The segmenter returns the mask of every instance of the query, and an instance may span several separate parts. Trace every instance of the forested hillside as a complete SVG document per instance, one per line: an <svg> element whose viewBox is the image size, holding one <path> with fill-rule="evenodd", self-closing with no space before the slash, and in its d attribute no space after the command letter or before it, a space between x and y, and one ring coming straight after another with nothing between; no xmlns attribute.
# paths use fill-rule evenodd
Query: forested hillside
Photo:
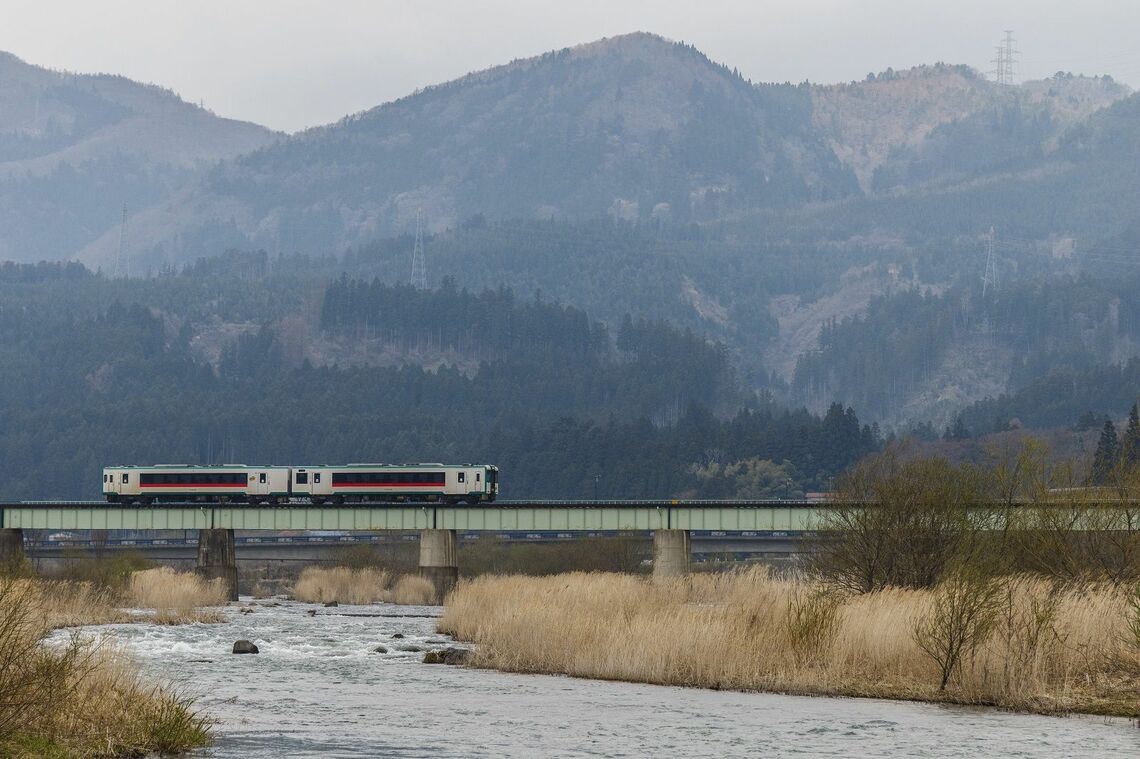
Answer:
<svg viewBox="0 0 1140 759"><path fill-rule="evenodd" d="M115 77L61 74L0 57L0 259L80 258L110 276L127 270L145 283L85 274L81 284L46 282L17 296L91 320L114 302L158 308L168 337L224 375L264 348L290 372L325 365L344 371L456 372L467 382L570 361L599 383L564 374L549 379L548 413L597 413L620 399L655 424L672 424L693 401L723 416L759 394L823 415L836 399L899 433L926 421L942 428L974 402L1016 393L1058 370L1099 371L1140 354L1127 287L1140 235L1138 96L1112 79L1060 73L1044 80L1001 87L967 66L937 64L880 72L835 85L754 83L688 45L641 33L606 39L477 72L288 138L217 118L160 88ZM417 217L424 224L430 294L406 288ZM980 297L992 229L997 297Z"/></svg>
<svg viewBox="0 0 1140 759"><path fill-rule="evenodd" d="M614 333L575 308L537 300L518 300L507 291L472 293L447 287L430 293L342 278L318 293L319 322L297 348L284 333L297 315L277 305L303 291L308 269L280 264L280 274L259 273L255 256L236 272L222 260L150 280L108 280L76 265L6 266L0 269L0 458L7 472L5 498L71 498L97 495L99 468L110 463L219 462L311 463L337 461L488 461L501 465L504 497L592 497L666 497L689 493L725 497L793 494L820 486L854 458L878 446L877 432L840 406L823 417L786 410L741 389L723 347L660 322L626 319ZM456 360L430 371L417 365L319 365L312 360L332 344L376 339L409 346L421 340ZM220 316L262 316L224 343L213 361L203 342Z"/></svg>
<svg viewBox="0 0 1140 759"><path fill-rule="evenodd" d="M873 300L863 315L824 324L818 350L800 357L792 386L797 398L838 398L867 411L873 418L911 424L929 419L904 417L909 399L934 385L947 395L946 377L963 385L975 377L961 366L965 361L974 372L986 372L990 385L963 391L942 409L936 423L946 423L973 397L1023 392L1039 397L1044 390L1092 371L1105 379L1070 398L1067 390L1032 412L1022 404L989 414L1005 423L1015 417L1031 425L1071 424L1086 406L1105 413L1118 404L1113 399L1137 394L1139 386L1122 385L1106 395L1105 382L1120 371L1102 368L1140 354L1140 303L1135 296L1140 276L1136 273L1110 281L1089 275L1020 282L983 295L980 282L956 286L937 294L908 290ZM992 432L992 418L979 427L982 404L968 414L976 432ZM962 346L970 346L970 356L961 357Z"/></svg>

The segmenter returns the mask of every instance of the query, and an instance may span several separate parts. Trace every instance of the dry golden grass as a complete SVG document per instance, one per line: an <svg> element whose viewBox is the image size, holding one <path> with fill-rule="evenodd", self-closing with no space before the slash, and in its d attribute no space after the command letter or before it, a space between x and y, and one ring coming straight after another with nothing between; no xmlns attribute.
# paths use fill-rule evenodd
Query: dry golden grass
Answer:
<svg viewBox="0 0 1140 759"><path fill-rule="evenodd" d="M293 595L296 600L313 603L323 603L334 602L352 604L370 604L382 601L390 579L390 572L371 568L357 569L342 567L328 568L308 567L303 570L294 588Z"/></svg>
<svg viewBox="0 0 1140 759"><path fill-rule="evenodd" d="M327 568L309 567L303 571L294 588L293 595L296 600L311 603L324 603L369 604L381 602L410 605L430 604L434 597L434 590L430 581L417 575L403 575L392 585L393 576L389 571L371 568L355 569L344 567Z"/></svg>
<svg viewBox="0 0 1140 759"><path fill-rule="evenodd" d="M1018 577L1002 581L1001 607L982 644L962 660L946 692L939 692L939 669L915 642L915 624L933 612L935 592L895 589L855 596L838 595L811 581L775 579L762 567L744 571L655 581L626 575L580 573L548 577L486 576L462 582L449 597L439 630L477 644L476 664L504 670L702 687L950 701L1046 712L1081 711L1140 717L1140 643L1130 632L1129 590L1103 585L1064 589L1038 579Z"/></svg>
<svg viewBox="0 0 1140 759"><path fill-rule="evenodd" d="M174 624L197 621L202 622L215 622L223 620L220 613L213 610L203 610L202 607L224 606L228 601L228 593L223 580L208 581L194 573L179 573L166 566L132 573L123 595L123 601L132 606L155 609L154 621L165 624Z"/></svg>
<svg viewBox="0 0 1140 759"><path fill-rule="evenodd" d="M11 589L34 595L37 614L45 629L52 629L100 624L110 624L131 621L132 617L116 606L114 594L108 589L100 587L88 582L78 582L17 579L11 581Z"/></svg>
<svg viewBox="0 0 1140 759"><path fill-rule="evenodd" d="M111 647L74 636L66 643L48 646L43 641L55 622L75 622L79 617L60 617L59 605L78 598L85 606L79 613L108 614L112 607L85 589L76 594L65 584L0 580L0 757L90 757L139 756L153 752L179 752L208 743L207 722L192 712L189 702L172 692L144 685L135 668Z"/></svg>
<svg viewBox="0 0 1140 759"><path fill-rule="evenodd" d="M384 600L394 604L407 605L426 605L434 603L435 593L434 587L431 581L418 575L404 575L397 581Z"/></svg>

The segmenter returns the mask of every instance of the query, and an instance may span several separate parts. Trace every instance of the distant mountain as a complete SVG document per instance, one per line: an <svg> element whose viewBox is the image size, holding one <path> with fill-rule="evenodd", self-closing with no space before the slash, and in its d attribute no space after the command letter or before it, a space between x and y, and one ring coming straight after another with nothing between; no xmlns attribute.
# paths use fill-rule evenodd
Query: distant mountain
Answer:
<svg viewBox="0 0 1140 759"><path fill-rule="evenodd" d="M33 66L8 53L0 52L0 259L31 260L67 258L112 228L117 240L123 204L130 214L170 199L174 190L186 184L194 172L220 159L255 150L277 139L273 132L252 124L219 118L197 106L185 102L168 90L109 75L81 75Z"/></svg>
<svg viewBox="0 0 1140 759"><path fill-rule="evenodd" d="M322 251L410 230L420 212L433 230L451 227L478 213L489 219L611 216L629 220L696 221L716 219L735 209L785 206L843 197L858 191L854 175L843 166L812 124L811 88L786 85L754 85L690 47L647 34L631 34L516 62L464 77L298 136L219 166L188 199L187 206L145 224L155 230L198 225L212 218L223 223L219 238L230 243L231 223L250 243L272 249Z"/></svg>
<svg viewBox="0 0 1140 759"><path fill-rule="evenodd" d="M1020 159L1041 159L1055 151L1064 132L1097 111L1130 94L1129 89L1108 77L1084 77L1061 74L1046 80L1029 81L1015 87L998 85L967 66L939 64L869 75L864 81L813 88L813 121L843 163L854 171L865 194L895 190L934 180L959 179L1006 167Z"/></svg>
<svg viewBox="0 0 1140 759"><path fill-rule="evenodd" d="M225 162L180 195L177 203L149 208L130 222L142 261L183 260L231 247L324 253L412 230L419 213L432 231L455 228L469 219L613 218L658 224L702 223L752 213L794 212L880 196L893 197L1012 171L1033 171L1059 156L1066 132L1130 92L1112 79L1062 76L1012 87L999 86L964 66L935 65L871 75L861 82L825 86L752 83L689 46L637 32L514 62L431 88ZM117 251L118 238L111 233L82 250L84 260L103 263Z"/></svg>
<svg viewBox="0 0 1140 759"><path fill-rule="evenodd" d="M318 255L312 271L406 282L417 215L427 224L431 284L513 289L521 297L540 292L615 325L627 314L664 319L724 341L750 381L822 410L835 397L860 403L886 421L949 420L967 404L1034 380L1056 346L1028 348L1012 317L1000 351L989 350L976 302L866 307L877 298L924 291L972 298L982 272L983 234L997 229L997 267L1003 287L1061 278L1067 288L1082 272L1104 277L1116 262L1090 254L1099 245L1132 250L1140 239L1140 97L1109 77L1057 76L1003 87L965 66L939 64L873 74L860 81L833 85L754 84L687 45L637 32L481 71L289 138L214 117L163 90L117 78L63 75L0 58L0 256L25 260L79 256L88 264L111 269L120 246L120 207L128 205L127 240L133 273L144 273L233 249ZM1125 360L1137 351L1132 338L1103 328L1108 336L1089 361ZM901 355L922 357L922 371L882 390ZM900 332L888 327L897 312L913 322ZM911 347L900 352L891 336L904 332Z"/></svg>

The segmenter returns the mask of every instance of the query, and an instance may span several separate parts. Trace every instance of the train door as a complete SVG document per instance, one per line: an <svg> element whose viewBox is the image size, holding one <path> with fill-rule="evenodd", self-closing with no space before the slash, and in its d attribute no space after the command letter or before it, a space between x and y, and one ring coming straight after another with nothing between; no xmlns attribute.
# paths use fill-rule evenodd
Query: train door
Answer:
<svg viewBox="0 0 1140 759"><path fill-rule="evenodd" d="M299 496L307 496L311 494L310 473L306 470L293 470L293 475L292 494Z"/></svg>

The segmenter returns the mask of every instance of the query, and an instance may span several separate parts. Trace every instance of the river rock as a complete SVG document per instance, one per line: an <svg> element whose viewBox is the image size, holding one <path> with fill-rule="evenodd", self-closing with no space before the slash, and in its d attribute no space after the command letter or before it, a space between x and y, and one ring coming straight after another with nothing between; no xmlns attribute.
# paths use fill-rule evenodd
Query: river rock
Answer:
<svg viewBox="0 0 1140 759"><path fill-rule="evenodd" d="M421 652L425 649L416 645L402 645L397 648L397 650L405 652Z"/></svg>
<svg viewBox="0 0 1140 759"><path fill-rule="evenodd" d="M314 609L310 609L305 612L310 616L316 616L318 610Z"/></svg>
<svg viewBox="0 0 1140 759"><path fill-rule="evenodd" d="M463 665L468 663L472 654L471 650L453 647L449 647L443 651L444 659L444 664L449 665Z"/></svg>
<svg viewBox="0 0 1140 759"><path fill-rule="evenodd" d="M233 654L259 654L259 649L255 644L248 640L237 640L233 646Z"/></svg>
<svg viewBox="0 0 1140 759"><path fill-rule="evenodd" d="M397 632L391 635L392 640L393 639L401 639L405 638L405 635Z"/></svg>
<svg viewBox="0 0 1140 759"><path fill-rule="evenodd" d="M441 664L445 663L445 651L439 650L433 650L425 653L423 660L423 664Z"/></svg>
<svg viewBox="0 0 1140 759"><path fill-rule="evenodd" d="M380 645L373 649L373 652L377 653L384 654L388 653L388 648L382 645Z"/></svg>
<svg viewBox="0 0 1140 759"><path fill-rule="evenodd" d="M333 607L338 607L338 603L336 600L324 603L324 607L328 608Z"/></svg>

